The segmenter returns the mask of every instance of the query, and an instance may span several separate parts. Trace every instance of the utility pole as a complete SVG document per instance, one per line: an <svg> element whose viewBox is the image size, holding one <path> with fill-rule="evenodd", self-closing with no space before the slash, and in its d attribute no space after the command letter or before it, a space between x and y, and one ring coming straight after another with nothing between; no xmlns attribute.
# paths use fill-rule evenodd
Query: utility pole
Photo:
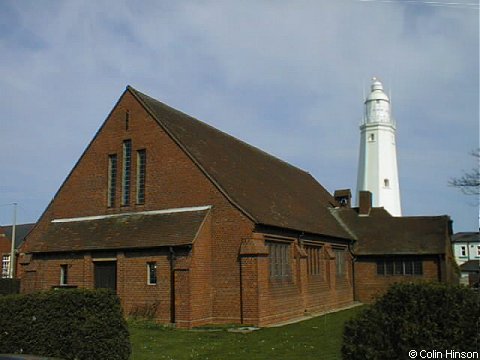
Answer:
<svg viewBox="0 0 480 360"><path fill-rule="evenodd" d="M12 280L15 276L15 262L16 258L15 249L16 227L17 203L12 203L13 207L13 213L12 234L11 244L10 263L10 271L9 275Z"/></svg>

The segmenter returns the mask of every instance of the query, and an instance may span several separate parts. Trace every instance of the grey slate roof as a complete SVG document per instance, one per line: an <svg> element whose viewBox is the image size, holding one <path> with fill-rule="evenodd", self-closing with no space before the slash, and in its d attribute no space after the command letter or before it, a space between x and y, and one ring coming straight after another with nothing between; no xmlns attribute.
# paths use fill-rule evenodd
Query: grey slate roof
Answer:
<svg viewBox="0 0 480 360"><path fill-rule="evenodd" d="M194 118L172 108L128 86L127 90L133 94L162 127L231 201L256 223L341 238L350 239L352 238L330 213L329 209L338 205L330 193L308 173L210 126Z"/></svg>
<svg viewBox="0 0 480 360"><path fill-rule="evenodd" d="M454 234L452 237L452 242L480 242L480 233L478 232L461 232Z"/></svg>
<svg viewBox="0 0 480 360"><path fill-rule="evenodd" d="M369 216L359 216L357 212L353 209L346 209L340 208L333 211L343 224L349 228L353 233L357 240L354 245L353 250L356 255L422 255L445 254L449 241L449 237L450 217L444 216L393 217L382 208L372 208Z"/></svg>
<svg viewBox="0 0 480 360"><path fill-rule="evenodd" d="M18 248L25 238L35 225L35 223L28 223L26 224L20 224L16 225L15 233L15 248ZM3 229L6 237L10 239L12 238L12 225L7 225L9 226L2 226Z"/></svg>
<svg viewBox="0 0 480 360"><path fill-rule="evenodd" d="M57 252L72 251L147 248L188 245L193 243L200 228L209 210L155 214L128 214L92 220L87 220L50 223L48 228L42 239L30 245L29 252Z"/></svg>
<svg viewBox="0 0 480 360"><path fill-rule="evenodd" d="M463 272L480 272L480 260L470 260L460 265L460 270Z"/></svg>

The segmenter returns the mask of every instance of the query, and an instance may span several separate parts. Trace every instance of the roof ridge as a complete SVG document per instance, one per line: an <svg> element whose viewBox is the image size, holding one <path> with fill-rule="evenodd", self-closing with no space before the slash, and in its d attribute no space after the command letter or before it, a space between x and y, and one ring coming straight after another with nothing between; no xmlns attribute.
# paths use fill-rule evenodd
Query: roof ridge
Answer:
<svg viewBox="0 0 480 360"><path fill-rule="evenodd" d="M329 211L330 211L332 215L342 227L354 240L358 240L359 238L352 228L350 228L341 217L340 215L339 217L338 211L340 211L340 208L330 208Z"/></svg>
<svg viewBox="0 0 480 360"><path fill-rule="evenodd" d="M351 236L333 216L328 209L337 205L332 195L308 172L214 127L143 93L128 85L127 89L157 123L213 184L229 202L255 223L295 229L342 238L351 238ZM236 179L226 176L221 166L225 166L231 173L241 177ZM324 221L319 221L314 214L321 216ZM246 190L239 182L251 188Z"/></svg>
<svg viewBox="0 0 480 360"><path fill-rule="evenodd" d="M303 172L309 175L311 175L309 172L282 159L263 150L255 146L250 144L245 141L227 133L201 120L182 111L172 107L167 104L144 93L136 89L129 85L127 85L127 89L146 97L156 102L167 109L167 110L172 111L187 117L191 119L199 122L208 127L214 131L218 132L238 142L239 142L255 151L259 152L275 160L285 164L295 169ZM164 122L161 123L168 127Z"/></svg>

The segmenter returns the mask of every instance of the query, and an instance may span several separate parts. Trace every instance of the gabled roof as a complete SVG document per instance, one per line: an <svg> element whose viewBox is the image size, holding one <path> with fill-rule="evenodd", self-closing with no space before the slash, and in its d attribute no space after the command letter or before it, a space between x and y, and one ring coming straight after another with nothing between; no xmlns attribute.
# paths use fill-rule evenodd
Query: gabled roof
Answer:
<svg viewBox="0 0 480 360"><path fill-rule="evenodd" d="M479 242L480 244L480 233L478 232L458 232L460 233L455 233L452 237L452 242Z"/></svg>
<svg viewBox="0 0 480 360"><path fill-rule="evenodd" d="M470 260L460 265L460 270L463 272L480 272L480 260Z"/></svg>
<svg viewBox="0 0 480 360"><path fill-rule="evenodd" d="M193 243L211 207L204 209L189 209L182 211L155 211L140 213L132 213L113 215L99 216L71 219L58 219L51 222L42 239L30 245L29 252L53 252L118 249L147 248L188 245Z"/></svg>
<svg viewBox="0 0 480 360"><path fill-rule="evenodd" d="M22 243L25 238L35 225L35 223L28 223L26 224L20 224L16 225L15 230L15 248L19 248L17 247ZM3 229L6 237L11 240L13 228L11 224L7 226L2 226Z"/></svg>
<svg viewBox="0 0 480 360"><path fill-rule="evenodd" d="M339 209L332 210L342 223L352 231L357 240L354 246L353 250L356 255L424 255L445 254L449 241L448 237L450 222L450 218L445 216L394 217L380 208L372 208L368 216L359 215L354 209L337 208Z"/></svg>
<svg viewBox="0 0 480 360"><path fill-rule="evenodd" d="M255 223L342 238L351 239L349 235L330 213L329 209L336 205L334 198L308 173L210 126L194 118L172 108L128 86L127 90L131 92L162 127L190 157L228 199Z"/></svg>

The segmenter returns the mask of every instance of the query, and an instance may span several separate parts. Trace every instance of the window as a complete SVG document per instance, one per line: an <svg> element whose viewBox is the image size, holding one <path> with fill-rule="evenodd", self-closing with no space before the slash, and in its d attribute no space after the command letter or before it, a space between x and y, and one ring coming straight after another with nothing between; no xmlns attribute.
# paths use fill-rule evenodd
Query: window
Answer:
<svg viewBox="0 0 480 360"><path fill-rule="evenodd" d="M372 132L370 135L369 133L369 137L368 140L371 142L375 141L375 136Z"/></svg>
<svg viewBox="0 0 480 360"><path fill-rule="evenodd" d="M394 275L398 276L411 275L423 275L423 264L421 260L416 260L409 258L404 258L397 257L393 258L380 259L376 261L377 271L377 275L383 276L386 275Z"/></svg>
<svg viewBox="0 0 480 360"><path fill-rule="evenodd" d="M477 257L480 257L480 245L477 245Z"/></svg>
<svg viewBox="0 0 480 360"><path fill-rule="evenodd" d="M128 131L129 129L129 111L127 110L125 114L125 130Z"/></svg>
<svg viewBox="0 0 480 360"><path fill-rule="evenodd" d="M460 248L461 257L462 256L466 256L466 246L462 245Z"/></svg>
<svg viewBox="0 0 480 360"><path fill-rule="evenodd" d="M137 204L144 204L145 200L145 191L146 169L146 150L142 149L137 151L137 180L136 182L137 186L137 190L136 194L137 198Z"/></svg>
<svg viewBox="0 0 480 360"><path fill-rule="evenodd" d="M336 249L338 250L334 250L335 255L336 269L336 275L340 277L345 275L345 250L343 249Z"/></svg>
<svg viewBox="0 0 480 360"><path fill-rule="evenodd" d="M67 285L68 283L68 266L67 264L63 264L61 265L60 266L60 285Z"/></svg>
<svg viewBox="0 0 480 360"><path fill-rule="evenodd" d="M321 273L321 253L322 249L321 247L313 246L308 246L306 247L307 257L307 266L308 274L311 275L320 275Z"/></svg>
<svg viewBox="0 0 480 360"><path fill-rule="evenodd" d="M422 261L413 261L414 276L415 275L423 275L423 265Z"/></svg>
<svg viewBox="0 0 480 360"><path fill-rule="evenodd" d="M385 273L385 264L384 260L377 260L376 264L377 266L377 275L384 275Z"/></svg>
<svg viewBox="0 0 480 360"><path fill-rule="evenodd" d="M157 283L157 267L156 262L148 262L147 265L147 284L150 285L156 285Z"/></svg>
<svg viewBox="0 0 480 360"><path fill-rule="evenodd" d="M116 154L112 154L108 156L108 189L107 206L110 207L114 207L115 205L116 186L117 172L117 156Z"/></svg>
<svg viewBox="0 0 480 360"><path fill-rule="evenodd" d="M10 255L3 255L2 260L2 278L8 278L10 274L9 275L10 265Z"/></svg>
<svg viewBox="0 0 480 360"><path fill-rule="evenodd" d="M407 275L412 275L414 274L413 269L413 262L411 261L407 261L403 264L405 265L404 270L405 268L404 274Z"/></svg>
<svg viewBox="0 0 480 360"><path fill-rule="evenodd" d="M390 186L390 184L389 179L384 179L384 186L385 188L389 188Z"/></svg>
<svg viewBox="0 0 480 360"><path fill-rule="evenodd" d="M290 278L291 273L290 268L290 244L286 243L278 243L269 242L267 245L269 249L270 276L270 278L275 279L283 279Z"/></svg>
<svg viewBox="0 0 480 360"><path fill-rule="evenodd" d="M131 140L125 140L123 143L123 153L122 186L122 205L129 205L130 201L130 194L131 172L131 151L132 147Z"/></svg>
<svg viewBox="0 0 480 360"><path fill-rule="evenodd" d="M403 275L404 273L404 268L403 266L404 262L400 259L398 259L394 261L394 274L397 275Z"/></svg>
<svg viewBox="0 0 480 360"><path fill-rule="evenodd" d="M394 271L394 268L393 261L391 260L387 261L386 260L385 267L385 275L393 275Z"/></svg>

